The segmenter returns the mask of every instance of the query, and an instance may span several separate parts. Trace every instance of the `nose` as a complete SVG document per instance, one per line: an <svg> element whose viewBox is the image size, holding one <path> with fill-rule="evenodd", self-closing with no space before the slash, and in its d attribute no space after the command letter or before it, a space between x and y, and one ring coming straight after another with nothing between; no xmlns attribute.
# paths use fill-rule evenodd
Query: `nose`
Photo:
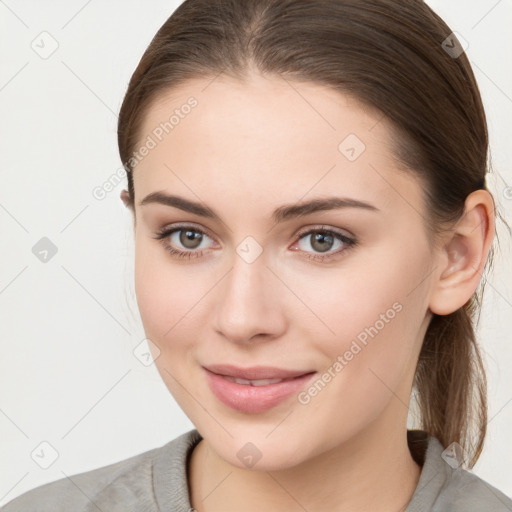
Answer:
<svg viewBox="0 0 512 512"><path fill-rule="evenodd" d="M229 341L240 344L253 343L257 340L261 341L274 339L282 335L286 328L286 318L283 302L284 295L280 281L268 267L264 258L260 256L255 262L248 263L236 254L230 271L217 288L215 319L215 330Z"/></svg>

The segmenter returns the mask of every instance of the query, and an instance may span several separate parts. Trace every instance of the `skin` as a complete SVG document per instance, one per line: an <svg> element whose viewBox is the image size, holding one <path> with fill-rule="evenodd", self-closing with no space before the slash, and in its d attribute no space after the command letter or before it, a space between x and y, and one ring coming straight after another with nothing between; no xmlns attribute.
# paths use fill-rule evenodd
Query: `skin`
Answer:
<svg viewBox="0 0 512 512"><path fill-rule="evenodd" d="M161 95L150 107L142 125L140 141L193 95L199 103L134 169L135 282L137 299L146 335L152 342L156 365L168 389L204 438L193 451L188 468L191 504L198 511L403 511L416 487L421 470L409 453L406 434L409 401L417 359L432 313L449 314L467 303L478 285L494 234L493 197L482 189L467 197L465 214L434 248L425 227L426 211L423 202L423 186L412 172L403 172L391 151L392 132L381 115L347 96L315 84L295 83L251 73L244 82L223 76L210 80L193 80ZM220 402L209 389L201 365L228 363L242 367L265 365L325 373L362 330L375 324L397 302L403 307L306 406L295 395L264 413L239 413ZM281 205L336 195L372 203L379 211L350 208L317 212L276 224L271 219L272 211ZM174 258L155 237L159 229L178 223L188 223L207 232L198 250L182 245L176 232L167 242L177 250L203 252L190 259ZM140 205L140 200L156 190L204 203L222 217L220 222L159 204ZM321 254L310 235L298 239L297 233L322 226L356 238L359 244L350 248L335 240L327 252L344 251L324 263L307 257ZM365 142L366 150L351 162L337 148L351 132ZM253 237L264 251L250 264L238 255L235 248L248 236ZM236 454L248 441L254 444L263 456L251 469L244 465Z"/></svg>

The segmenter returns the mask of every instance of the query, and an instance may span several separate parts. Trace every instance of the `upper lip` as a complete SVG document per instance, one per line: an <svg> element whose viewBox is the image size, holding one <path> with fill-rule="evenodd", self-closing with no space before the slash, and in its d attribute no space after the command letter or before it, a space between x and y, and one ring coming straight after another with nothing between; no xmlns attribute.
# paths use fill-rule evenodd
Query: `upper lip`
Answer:
<svg viewBox="0 0 512 512"><path fill-rule="evenodd" d="M216 374L249 380L270 379L286 379L301 376L306 374L313 373L313 370L291 370L273 367L259 366L244 368L237 367L232 365L219 364L206 366L204 368Z"/></svg>

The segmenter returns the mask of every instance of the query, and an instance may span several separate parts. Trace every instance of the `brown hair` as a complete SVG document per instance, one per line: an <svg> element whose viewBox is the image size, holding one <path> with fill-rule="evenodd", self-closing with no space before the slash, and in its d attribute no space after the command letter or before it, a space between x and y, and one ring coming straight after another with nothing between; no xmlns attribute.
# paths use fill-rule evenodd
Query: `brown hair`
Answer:
<svg viewBox="0 0 512 512"><path fill-rule="evenodd" d="M251 67L263 74L320 84L353 96L384 113L396 135L394 152L404 168L421 178L424 188L428 230L434 244L446 225L457 221L462 216L466 197L475 190L486 187L488 136L485 115L478 87L466 55L450 52L458 43L448 26L421 0L396 1L389 0L185 0L157 32L132 76L120 112L118 127L119 152L128 174L129 203L134 215L133 158L145 113L158 96L190 79L216 76L221 73L243 80ZM454 442L461 444L471 468L481 453L486 432L487 412L485 372L475 335L475 316L480 310L484 282L465 306L446 316L434 315L428 328L418 362L414 384L417 389L422 428L446 446ZM492 246L486 266L493 261L494 250Z"/></svg>

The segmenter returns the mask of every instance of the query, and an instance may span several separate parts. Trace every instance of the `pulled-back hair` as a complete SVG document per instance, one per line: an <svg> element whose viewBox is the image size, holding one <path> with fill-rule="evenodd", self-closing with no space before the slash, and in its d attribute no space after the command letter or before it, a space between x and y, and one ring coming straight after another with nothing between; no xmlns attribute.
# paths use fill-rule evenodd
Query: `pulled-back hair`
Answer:
<svg viewBox="0 0 512 512"><path fill-rule="evenodd" d="M222 73L243 81L253 69L263 74L319 84L352 96L383 113L394 133L394 154L407 172L414 173L422 182L427 213L426 224L433 245L445 228L459 220L464 211L465 199L473 191L486 188L485 176L488 169L488 135L485 115L478 87L468 59L447 25L422 0L185 0L153 37L131 78L120 112L118 127L119 152L128 174L129 204L134 212L133 155L140 141L142 124L152 102L166 92L191 79L213 77ZM471 468L482 452L487 422L486 381L484 367L475 334L485 279L479 289L467 304L448 315L434 315L427 330L417 365L414 383L417 393L422 429L439 439L445 447L455 441L462 446ZM491 247L486 267L492 263L495 249Z"/></svg>

